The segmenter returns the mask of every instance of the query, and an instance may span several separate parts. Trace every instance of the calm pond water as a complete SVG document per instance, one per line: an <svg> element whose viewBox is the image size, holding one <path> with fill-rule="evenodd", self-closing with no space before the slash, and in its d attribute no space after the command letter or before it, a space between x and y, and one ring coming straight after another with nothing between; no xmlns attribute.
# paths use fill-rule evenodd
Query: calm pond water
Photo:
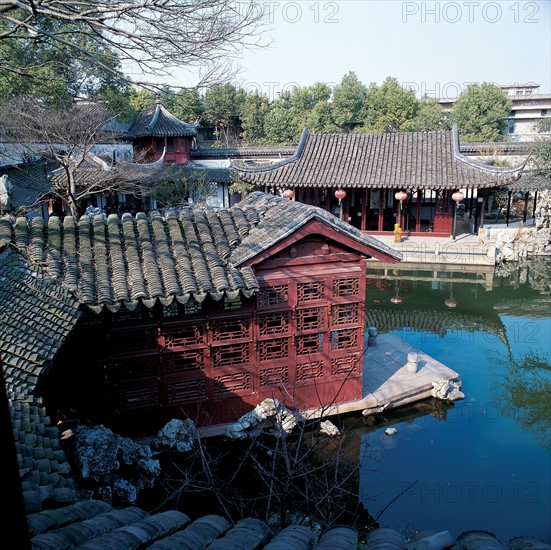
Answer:
<svg viewBox="0 0 551 550"><path fill-rule="evenodd" d="M369 270L366 307L368 324L377 326L381 332L391 332L460 373L465 400L447 404L433 399L386 414L375 421L355 416L347 419L348 435L360 443L358 453L361 457L360 493L362 501L373 517L381 512L379 525L397 529L407 536L422 530L448 530L456 537L465 530L482 529L493 532L505 545L512 536L531 535L551 543L551 262L540 261L520 266L499 267L492 273L459 272L445 273L399 270L386 272ZM394 436L384 435L387 426L398 429Z"/></svg>

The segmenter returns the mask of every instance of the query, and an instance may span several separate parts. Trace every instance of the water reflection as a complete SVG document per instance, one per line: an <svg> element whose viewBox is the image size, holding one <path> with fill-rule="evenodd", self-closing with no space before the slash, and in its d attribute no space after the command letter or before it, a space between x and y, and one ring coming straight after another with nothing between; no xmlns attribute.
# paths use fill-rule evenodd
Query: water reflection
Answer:
<svg viewBox="0 0 551 550"><path fill-rule="evenodd" d="M373 516L384 509L379 524L408 532L419 530L450 530L455 537L467 529L480 528L492 531L505 543L512 537L528 533L551 543L551 458L551 261L537 261L520 266L507 264L492 271L429 271L398 269L369 270L366 300L366 326L376 326L380 332L391 332L460 373L466 398L451 405L431 400L368 420L355 417L346 424L362 444L357 453L361 464L360 492L365 505ZM397 435L389 437L383 432L386 427L396 427Z"/></svg>

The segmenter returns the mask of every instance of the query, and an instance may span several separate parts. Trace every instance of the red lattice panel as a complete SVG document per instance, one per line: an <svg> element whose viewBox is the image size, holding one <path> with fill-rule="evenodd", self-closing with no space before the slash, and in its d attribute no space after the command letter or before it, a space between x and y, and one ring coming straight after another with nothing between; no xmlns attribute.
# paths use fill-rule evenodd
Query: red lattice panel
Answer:
<svg viewBox="0 0 551 550"><path fill-rule="evenodd" d="M183 347L201 344L204 343L204 322L198 322L193 324L186 324L167 326L162 327L162 335L164 338L164 347L169 349L177 347Z"/></svg>
<svg viewBox="0 0 551 550"><path fill-rule="evenodd" d="M157 327L144 327L131 330L116 330L111 332L110 337L110 344L111 352L115 354L129 354L147 351L157 351Z"/></svg>
<svg viewBox="0 0 551 550"><path fill-rule="evenodd" d="M346 329L335 330L331 332L331 349L334 351L338 350L351 349L357 349L359 342L359 330L356 328L352 328Z"/></svg>
<svg viewBox="0 0 551 550"><path fill-rule="evenodd" d="M323 378L323 369L324 365L323 361L313 361L307 363L297 364L296 379L297 383L302 382L306 382L312 380Z"/></svg>
<svg viewBox="0 0 551 550"><path fill-rule="evenodd" d="M296 352L297 356L307 356L313 353L320 353L323 351L324 333L315 333L317 334L302 335L296 337Z"/></svg>
<svg viewBox="0 0 551 550"><path fill-rule="evenodd" d="M240 317L238 318L234 318L219 320L212 320L212 335L213 341L232 340L250 338L250 317Z"/></svg>
<svg viewBox="0 0 551 550"><path fill-rule="evenodd" d="M289 338L276 338L272 339L258 341L259 355L260 361L270 361L287 358L289 356L290 340Z"/></svg>
<svg viewBox="0 0 551 550"><path fill-rule="evenodd" d="M193 372L199 370L203 370L205 367L205 350L201 348L197 349L191 349L162 355L162 363L164 368L165 374L175 374Z"/></svg>
<svg viewBox="0 0 551 550"><path fill-rule="evenodd" d="M325 296L324 295L324 287L325 281L310 281L312 282L297 283L297 302L300 303L316 301L323 300Z"/></svg>
<svg viewBox="0 0 551 550"><path fill-rule="evenodd" d="M326 328L325 312L325 308L309 308L305 309L297 309L297 331L302 332L314 330L322 330Z"/></svg>
<svg viewBox="0 0 551 550"><path fill-rule="evenodd" d="M276 368L268 368L260 369L259 373L260 379L260 387L266 387L286 385L289 383L289 373L287 367L280 367Z"/></svg>
<svg viewBox="0 0 551 550"><path fill-rule="evenodd" d="M342 357L338 358L333 358L331 362L331 376L342 376L359 375L360 371L359 362L362 360L357 357Z"/></svg>
<svg viewBox="0 0 551 550"><path fill-rule="evenodd" d="M110 378L114 381L134 380L158 375L159 354L139 357L119 358L117 360L110 370Z"/></svg>
<svg viewBox="0 0 551 550"><path fill-rule="evenodd" d="M257 321L259 336L278 335L289 333L290 317L290 311L285 312L279 312L260 314L257 317Z"/></svg>
<svg viewBox="0 0 551 550"><path fill-rule="evenodd" d="M250 357L250 348L248 343L238 343L229 345L213 346L211 350L214 368L235 366L249 363Z"/></svg>
<svg viewBox="0 0 551 550"><path fill-rule="evenodd" d="M207 397L206 390L206 379L202 379L181 381L167 384L167 405L173 405L188 401L194 401L201 400Z"/></svg>
<svg viewBox="0 0 551 550"><path fill-rule="evenodd" d="M333 284L333 295L336 297L355 296L359 296L359 290L360 282L358 277L347 277L345 278L338 278L334 279Z"/></svg>
<svg viewBox="0 0 551 550"><path fill-rule="evenodd" d="M159 390L158 385L152 385L148 386L142 386L122 387L118 388L117 396L118 398L118 408L121 410L138 409L142 408L155 407L159 405Z"/></svg>
<svg viewBox="0 0 551 550"><path fill-rule="evenodd" d="M258 303L259 307L265 307L288 303L289 288L287 284L281 284L283 285L278 285L263 287L258 291Z"/></svg>
<svg viewBox="0 0 551 550"><path fill-rule="evenodd" d="M359 303L344 303L342 304L334 305L332 308L332 326L338 326L354 324L358 324L360 321L359 311L360 311Z"/></svg>
<svg viewBox="0 0 551 550"><path fill-rule="evenodd" d="M214 392L215 396L219 396L225 394L242 391L251 391L251 377L250 373L244 371L230 374L215 376L214 379Z"/></svg>

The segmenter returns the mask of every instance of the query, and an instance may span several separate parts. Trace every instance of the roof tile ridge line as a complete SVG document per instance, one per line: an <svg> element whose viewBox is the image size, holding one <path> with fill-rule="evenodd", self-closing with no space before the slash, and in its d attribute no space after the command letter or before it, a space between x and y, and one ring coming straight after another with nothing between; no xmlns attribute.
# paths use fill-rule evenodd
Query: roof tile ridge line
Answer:
<svg viewBox="0 0 551 550"><path fill-rule="evenodd" d="M152 240L154 240L154 246L156 253L157 262L160 268L159 271L164 292L166 299L177 294L181 294L182 288L177 278L175 261L173 256L170 235L167 222L158 211L153 211L149 217L152 233Z"/></svg>
<svg viewBox="0 0 551 550"><path fill-rule="evenodd" d="M347 134L340 134L344 136L342 139L339 134L330 134L328 137L329 144L336 148L330 151L333 157L333 162L327 164L328 174L331 180L340 188L344 187L346 166L349 147L351 133ZM337 151L336 159L334 158Z"/></svg>
<svg viewBox="0 0 551 550"><path fill-rule="evenodd" d="M147 129L150 130L155 126L160 116L162 107L158 102L156 105L155 111L151 120L146 126Z"/></svg>
<svg viewBox="0 0 551 550"><path fill-rule="evenodd" d="M452 135L454 158L459 162L466 164L471 167L480 171L500 175L511 174L519 172L523 170L527 162L527 160L513 167L505 167L484 165L470 159L461 153L460 149L458 128L456 123L454 123L451 131Z"/></svg>
<svg viewBox="0 0 551 550"><path fill-rule="evenodd" d="M248 167L235 165L235 163L231 162L230 167L242 172L254 173L269 172L275 169L285 166L301 159L305 148L310 136L310 131L306 128L304 128L298 145L295 154L286 159L264 166Z"/></svg>
<svg viewBox="0 0 551 550"><path fill-rule="evenodd" d="M363 143L363 139L361 134L354 134L355 138L354 136L352 147L352 156L349 169L347 170L346 175L349 181L350 182L354 182L354 187L366 189L362 184L361 177L358 180L358 175L357 170L353 170L351 169L359 164L360 168L360 174L361 174L363 165L361 153Z"/></svg>
<svg viewBox="0 0 551 550"><path fill-rule="evenodd" d="M294 169L295 175L302 179L302 181L306 181L306 185L302 185L299 187L310 187L309 180L313 175L315 176L319 169L319 158L320 150L322 154L326 151L325 142L328 136L324 134L312 134L312 138L309 142L308 155L304 157L304 162ZM293 186L294 186L301 181L297 178L294 182L288 182ZM313 159L314 163L308 161L309 159ZM322 166L326 163L322 162ZM311 167L313 163L315 167ZM288 173L286 177L290 177Z"/></svg>

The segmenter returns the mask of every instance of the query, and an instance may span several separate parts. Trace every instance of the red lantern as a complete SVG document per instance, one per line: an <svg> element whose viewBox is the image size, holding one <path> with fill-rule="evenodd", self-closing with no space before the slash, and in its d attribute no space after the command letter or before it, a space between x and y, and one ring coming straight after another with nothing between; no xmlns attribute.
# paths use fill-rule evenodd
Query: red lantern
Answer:
<svg viewBox="0 0 551 550"><path fill-rule="evenodd" d="M464 194L462 192L458 191L457 191L452 194L452 200L453 200L457 203L461 202L464 198Z"/></svg>
<svg viewBox="0 0 551 550"><path fill-rule="evenodd" d="M407 199L408 195L405 191L400 191L395 194L395 199L396 199L401 202Z"/></svg>
<svg viewBox="0 0 551 550"><path fill-rule="evenodd" d="M291 199L293 198L295 193L294 192L292 189L286 189L283 193L283 197L287 199Z"/></svg>
<svg viewBox="0 0 551 550"><path fill-rule="evenodd" d="M346 196L346 192L342 189L338 189L335 193L335 197L339 200L339 204L341 203L342 199L344 199Z"/></svg>
<svg viewBox="0 0 551 550"><path fill-rule="evenodd" d="M518 180L520 179L522 175L520 171L519 173L516 174L515 179Z"/></svg>

